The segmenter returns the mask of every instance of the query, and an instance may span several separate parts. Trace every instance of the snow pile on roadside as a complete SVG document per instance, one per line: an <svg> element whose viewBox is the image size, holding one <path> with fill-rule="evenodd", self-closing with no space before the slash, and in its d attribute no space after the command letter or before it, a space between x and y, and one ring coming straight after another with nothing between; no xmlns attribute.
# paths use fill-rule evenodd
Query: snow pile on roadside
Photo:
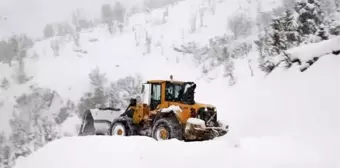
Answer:
<svg viewBox="0 0 340 168"><path fill-rule="evenodd" d="M76 115L75 115L68 117L61 125L61 132L63 135L64 136L76 136L78 135L81 123L82 123L80 118Z"/></svg>
<svg viewBox="0 0 340 168"><path fill-rule="evenodd" d="M219 115L224 118L233 118L234 126L240 125L247 135L278 135L282 134L298 136L307 136L314 137L316 132L319 135L335 133L339 132L339 116L340 108L338 103L340 100L340 74L339 69L340 61L339 56L333 55L328 55L321 58L305 72L300 72L295 66L287 70L281 69L276 69L263 81L251 84L247 83L238 85L231 90L227 90L226 99L218 105L220 108L223 102L226 106L224 110L227 116Z"/></svg>
<svg viewBox="0 0 340 168"><path fill-rule="evenodd" d="M130 168L135 167L143 167L156 168L161 165L166 168L195 166L199 168L210 167L232 167L236 168L255 167L260 167L267 168L274 167L281 168L288 167L292 168L297 167L305 167L316 168L321 166L316 153L310 152L313 150L293 145L295 144L292 140L267 137L259 139L247 139L242 142L244 147L236 148L232 148L228 146L228 142L222 140L200 142L186 143L175 140L157 142L153 139L145 137L129 137L90 136L86 137L80 137L66 138L52 142L28 157L17 162L16 168L25 168L29 167L40 168L87 168L94 167L109 168L113 166ZM166 159L167 164L163 164ZM309 153L300 153L303 151Z"/></svg>

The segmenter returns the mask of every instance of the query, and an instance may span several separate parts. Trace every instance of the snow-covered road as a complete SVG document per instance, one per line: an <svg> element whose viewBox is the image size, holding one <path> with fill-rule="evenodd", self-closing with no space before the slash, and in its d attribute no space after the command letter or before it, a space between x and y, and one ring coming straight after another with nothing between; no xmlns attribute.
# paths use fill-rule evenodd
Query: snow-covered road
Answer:
<svg viewBox="0 0 340 168"><path fill-rule="evenodd" d="M326 162L325 158L303 142L297 142L291 139L275 137L249 138L242 140L239 147L235 148L228 140L228 136L216 140L203 142L193 142L187 143L174 140L158 142L153 139L144 137L114 137L104 136L96 137L81 137L65 138L51 143L31 155L28 159L18 160L16 168L89 168L98 167L102 168L123 167L129 168L138 167L157 168L161 166L165 168L184 167L195 167L199 168L212 167L221 167L246 168L257 167L266 168L307 167L311 168L328 167L336 167L335 162Z"/></svg>

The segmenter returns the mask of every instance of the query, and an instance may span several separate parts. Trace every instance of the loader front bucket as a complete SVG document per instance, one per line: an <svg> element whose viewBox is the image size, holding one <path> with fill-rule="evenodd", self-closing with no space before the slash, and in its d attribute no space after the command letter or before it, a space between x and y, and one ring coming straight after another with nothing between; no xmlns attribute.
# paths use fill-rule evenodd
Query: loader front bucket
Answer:
<svg viewBox="0 0 340 168"><path fill-rule="evenodd" d="M90 110L86 110L84 115L83 119L79 133L79 136L94 135L96 134L96 128L95 130L94 120Z"/></svg>

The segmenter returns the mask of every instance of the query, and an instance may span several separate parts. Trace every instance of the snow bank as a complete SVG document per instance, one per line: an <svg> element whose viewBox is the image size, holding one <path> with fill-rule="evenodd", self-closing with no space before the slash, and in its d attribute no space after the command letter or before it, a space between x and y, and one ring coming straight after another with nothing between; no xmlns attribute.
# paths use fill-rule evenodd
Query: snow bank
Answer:
<svg viewBox="0 0 340 168"><path fill-rule="evenodd" d="M89 136L85 137L78 137L66 138L50 143L27 158L19 160L14 168L25 168L29 167L40 168L83 168L98 167L102 168L119 167L133 168L134 167L142 167L157 168L161 165L166 168L181 167L190 167L192 166L200 168L211 167L232 167L236 168L257 167L270 168L275 167L282 168L287 167L291 168L298 167L306 167L315 168L324 166L332 167L326 164L321 164L318 154L311 152L313 148L306 148L302 146L295 146L296 143L290 139L283 139L270 137L266 137L258 139L244 139L240 147L236 148L231 147L225 139L221 139L214 141L196 142L186 143L175 140L157 142L153 139L144 137L132 137ZM164 164L165 159L167 164Z"/></svg>
<svg viewBox="0 0 340 168"><path fill-rule="evenodd" d="M79 132L80 126L82 122L80 118L76 115L74 115L69 117L61 124L61 125L60 129L63 136L77 136Z"/></svg>
<svg viewBox="0 0 340 168"><path fill-rule="evenodd" d="M319 57L324 56L328 54L330 54L334 51L339 51L340 49L340 36L336 36L332 38L331 39L322 41L317 43L313 43L305 45L299 46L301 47L296 47L288 50L287 53L290 54L291 58L294 59L300 59L300 61L305 62L311 60L316 57L318 58Z"/></svg>

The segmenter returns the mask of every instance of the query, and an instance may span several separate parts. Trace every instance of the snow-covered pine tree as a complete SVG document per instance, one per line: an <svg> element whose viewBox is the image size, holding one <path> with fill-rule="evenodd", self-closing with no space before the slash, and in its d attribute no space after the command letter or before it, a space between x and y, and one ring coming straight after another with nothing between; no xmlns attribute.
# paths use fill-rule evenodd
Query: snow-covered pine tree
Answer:
<svg viewBox="0 0 340 168"><path fill-rule="evenodd" d="M284 51L293 47L298 46L301 42L301 37L299 36L298 29L297 16L293 9L285 8L284 13L280 16L273 19L271 23L269 28L265 28L263 32L258 35L258 39L255 42L257 49L260 53L259 62L260 69L268 73L272 71L275 67L277 62L273 61L278 57L281 57L279 60L285 60L290 67L289 61L290 62L288 57L282 57L283 50Z"/></svg>
<svg viewBox="0 0 340 168"><path fill-rule="evenodd" d="M322 25L321 30L317 31L316 34L322 38L320 39L325 39L330 37L331 36L335 36L340 35L340 22L338 21L340 17L340 1L338 0L321 0L321 8L322 10L325 14L324 20Z"/></svg>
<svg viewBox="0 0 340 168"><path fill-rule="evenodd" d="M269 73L274 69L275 65L267 59L270 58L270 47L269 40L270 36L269 35L268 28L264 28L264 31L258 34L257 40L254 41L256 48L259 53L258 61L258 65L261 70L267 73Z"/></svg>
<svg viewBox="0 0 340 168"><path fill-rule="evenodd" d="M301 36L303 40L303 42L307 43L311 41L311 36L315 35L318 30L319 30L321 25L322 25L324 18L324 13L321 9L321 5L320 0L309 0L305 1L297 2L294 7L295 11L299 14L298 19L299 26L298 27L298 31Z"/></svg>
<svg viewBox="0 0 340 168"><path fill-rule="evenodd" d="M301 39L298 33L298 25L297 21L296 16L293 10L287 9L286 9L283 18L282 16L283 24L283 29L285 34L286 42L286 46L288 49L299 45L301 43Z"/></svg>
<svg viewBox="0 0 340 168"><path fill-rule="evenodd" d="M270 55L273 56L278 55L280 54L282 50L286 50L287 48L287 41L284 30L284 25L285 23L283 19L281 18L275 18L272 23L271 25L272 29L271 29L269 41L270 47Z"/></svg>

